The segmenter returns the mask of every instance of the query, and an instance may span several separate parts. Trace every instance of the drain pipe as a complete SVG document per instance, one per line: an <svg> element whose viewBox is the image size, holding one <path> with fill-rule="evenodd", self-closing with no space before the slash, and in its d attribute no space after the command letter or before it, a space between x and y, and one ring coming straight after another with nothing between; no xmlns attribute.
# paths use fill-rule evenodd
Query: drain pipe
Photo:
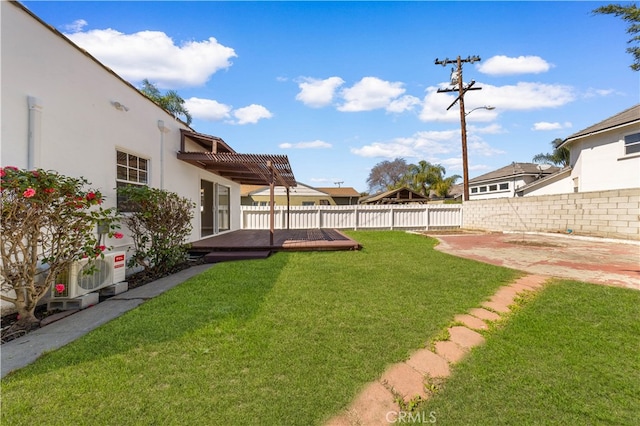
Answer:
<svg viewBox="0 0 640 426"><path fill-rule="evenodd" d="M164 190L164 134L169 132L171 130L165 126L163 120L158 120L157 125L161 133L160 138L160 189Z"/></svg>
<svg viewBox="0 0 640 426"><path fill-rule="evenodd" d="M41 120L41 115L43 107L41 99L32 96L28 96L28 135L27 158L27 170L34 170L40 163L40 150Z"/></svg>

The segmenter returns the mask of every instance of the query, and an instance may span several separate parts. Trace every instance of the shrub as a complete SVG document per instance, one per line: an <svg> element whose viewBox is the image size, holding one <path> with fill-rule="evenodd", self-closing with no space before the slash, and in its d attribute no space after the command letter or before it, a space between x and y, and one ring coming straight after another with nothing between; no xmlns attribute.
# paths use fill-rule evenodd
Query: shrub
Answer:
<svg viewBox="0 0 640 426"><path fill-rule="evenodd" d="M195 205L192 201L173 192L142 186L134 186L118 187L118 196L124 198L131 212L124 215L123 221L127 226L133 239L135 253L129 258L129 266L141 266L150 277L159 277L171 272L175 267L187 259L187 248L183 243L192 230L191 222Z"/></svg>
<svg viewBox="0 0 640 426"><path fill-rule="evenodd" d="M102 208L103 196L99 191L87 189L89 182L83 178L66 177L54 171L36 170L28 171L9 166L0 169L1 222L0 227L2 239L0 250L2 262L0 269L1 287L3 291L0 298L15 305L20 319L14 326L14 330L36 328L40 323L34 314L37 304L55 282L57 276L68 268L72 262L84 257L95 258L107 248L101 244L101 234L96 233L96 226L101 223L101 229L110 236L122 236L113 231L118 228L116 210ZM7 293L14 289L15 297ZM58 284L55 288L63 288L64 284Z"/></svg>

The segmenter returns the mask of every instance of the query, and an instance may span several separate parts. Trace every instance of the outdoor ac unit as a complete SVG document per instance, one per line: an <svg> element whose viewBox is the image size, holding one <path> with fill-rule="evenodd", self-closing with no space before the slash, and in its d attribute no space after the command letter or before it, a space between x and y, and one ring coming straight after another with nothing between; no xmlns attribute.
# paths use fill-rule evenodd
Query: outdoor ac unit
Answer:
<svg viewBox="0 0 640 426"><path fill-rule="evenodd" d="M102 288L125 280L125 266L126 252L116 252L105 254L103 258L94 259L92 271L90 266L88 259L83 259L72 263L67 272L60 275L56 280L56 284L59 283L65 284L65 290L62 292L57 292L54 284L51 295L54 298L75 298ZM86 271L91 271L90 273L86 273Z"/></svg>

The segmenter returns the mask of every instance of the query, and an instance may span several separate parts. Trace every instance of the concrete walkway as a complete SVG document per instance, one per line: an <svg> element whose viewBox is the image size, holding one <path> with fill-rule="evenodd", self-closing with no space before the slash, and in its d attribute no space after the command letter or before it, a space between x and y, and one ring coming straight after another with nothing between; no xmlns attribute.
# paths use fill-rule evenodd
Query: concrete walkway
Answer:
<svg viewBox="0 0 640 426"><path fill-rule="evenodd" d="M80 311L30 333L25 336L6 343L0 347L1 357L1 377L5 377L10 372L21 368L33 362L44 353L57 349L73 341L92 330L114 319L150 299L159 295L181 283L213 266L209 263L204 265L197 265L151 283L120 294L94 306Z"/></svg>
<svg viewBox="0 0 640 426"><path fill-rule="evenodd" d="M510 285L501 287L489 301L465 314L457 315L454 320L457 325L449 327L449 340L435 342L433 350L426 348L416 351L407 361L389 366L379 379L367 384L346 410L330 420L325 426L373 426L400 423L410 415L403 410L403 405L416 398L426 399L430 396L427 390L430 386L439 384L450 375L450 366L458 362L474 347L484 343L485 339L478 331L488 329L488 322L498 320L505 314L509 313L516 297L525 292L536 291L543 286L548 277L530 275L519 279Z"/></svg>

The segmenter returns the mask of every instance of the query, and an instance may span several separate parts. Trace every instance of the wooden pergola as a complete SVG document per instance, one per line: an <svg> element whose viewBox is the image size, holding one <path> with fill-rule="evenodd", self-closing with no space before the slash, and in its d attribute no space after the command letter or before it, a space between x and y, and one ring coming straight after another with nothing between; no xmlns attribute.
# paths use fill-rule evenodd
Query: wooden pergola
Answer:
<svg viewBox="0 0 640 426"><path fill-rule="evenodd" d="M290 188L297 185L287 155L242 154L237 153L220 138L213 136L198 133L182 129L181 134L180 150L177 154L177 158L225 178L241 184L256 185L270 185L270 243L273 244L275 225L274 192L275 186L284 186L287 193L287 211L289 207L289 198ZM204 151L188 151L190 145L197 149L204 149Z"/></svg>

